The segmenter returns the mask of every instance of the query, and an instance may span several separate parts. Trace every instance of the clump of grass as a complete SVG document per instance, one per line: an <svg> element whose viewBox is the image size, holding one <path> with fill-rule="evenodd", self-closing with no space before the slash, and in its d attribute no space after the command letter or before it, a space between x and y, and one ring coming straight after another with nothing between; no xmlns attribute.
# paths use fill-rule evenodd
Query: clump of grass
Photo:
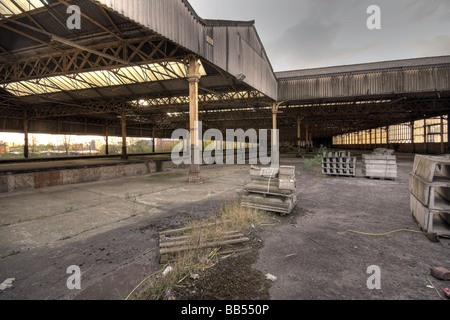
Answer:
<svg viewBox="0 0 450 320"><path fill-rule="evenodd" d="M317 154L314 158L310 159L305 159L303 156L304 162L304 166L305 170L310 171L311 171L316 167L320 167L322 164L323 155L326 151L327 153L327 148L325 146L321 145L319 150Z"/></svg>
<svg viewBox="0 0 450 320"><path fill-rule="evenodd" d="M227 205L222 205L220 209L220 220L226 222L225 225L230 229L236 230L242 232L246 232L253 228L264 224L268 222L273 217L268 212L244 207L238 202Z"/></svg>
<svg viewBox="0 0 450 320"><path fill-rule="evenodd" d="M183 246L194 248L208 242L219 242L226 239L231 232L241 232L245 234L254 228L268 223L272 217L269 213L262 211L242 207L239 202L221 206L219 214L214 218L209 218L188 223L186 232L181 236L187 236L184 240ZM175 261L170 264L172 271L163 276L163 272L168 267L168 263L159 270L145 279L141 284L143 288L136 294L135 299L146 300L153 300L170 299L173 297L171 293L174 287L183 286L183 281L191 275L205 269L212 268L218 263L219 258L217 253L221 246L212 247L187 250L177 254ZM132 292L127 298L131 297Z"/></svg>

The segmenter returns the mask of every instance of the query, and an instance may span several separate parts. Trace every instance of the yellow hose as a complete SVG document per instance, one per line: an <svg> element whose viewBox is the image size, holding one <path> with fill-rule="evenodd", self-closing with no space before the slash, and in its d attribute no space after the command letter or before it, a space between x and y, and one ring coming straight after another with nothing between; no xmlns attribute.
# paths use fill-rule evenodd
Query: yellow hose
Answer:
<svg viewBox="0 0 450 320"><path fill-rule="evenodd" d="M396 230L384 233L378 233L380 234L374 233L368 233L352 230L347 230L342 232L338 232L338 234L353 233L364 235L375 236L383 236L398 232L402 232L404 231L409 232L420 233L424 234L424 232L415 230L405 229L399 229L397 230Z"/></svg>

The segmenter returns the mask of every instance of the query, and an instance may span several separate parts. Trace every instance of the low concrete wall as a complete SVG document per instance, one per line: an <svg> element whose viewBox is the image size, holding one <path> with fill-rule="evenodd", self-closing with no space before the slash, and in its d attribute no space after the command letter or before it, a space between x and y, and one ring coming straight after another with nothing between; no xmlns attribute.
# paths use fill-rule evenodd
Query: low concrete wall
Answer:
<svg viewBox="0 0 450 320"><path fill-rule="evenodd" d="M42 188L55 186L90 182L111 179L119 177L143 175L161 171L166 171L176 169L186 168L188 166L177 166L170 160L152 160L150 161L143 161L100 166L96 165L91 167L85 166L56 169L50 169L33 172L5 172L0 175L0 193L23 191L27 191Z"/></svg>

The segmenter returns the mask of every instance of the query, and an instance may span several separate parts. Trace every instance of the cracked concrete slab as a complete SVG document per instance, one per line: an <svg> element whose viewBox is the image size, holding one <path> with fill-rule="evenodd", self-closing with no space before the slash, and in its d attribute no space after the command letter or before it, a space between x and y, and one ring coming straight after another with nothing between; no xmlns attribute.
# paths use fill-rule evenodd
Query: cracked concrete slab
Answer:
<svg viewBox="0 0 450 320"><path fill-rule="evenodd" d="M112 299L123 298L124 293L142 280L142 272L126 276L127 285L113 280L120 278L120 273L129 274L125 270L145 270L158 267L156 259L156 229L142 226L164 224L164 219L170 219L184 210L189 210L188 215L195 215L196 209L185 209L192 205L210 201L236 194L244 183L248 166L225 166L204 167L202 171L205 183L200 185L191 185L187 183L188 170L183 169L159 173L72 185L58 186L25 192L0 194L0 276L9 278L16 277L14 287L0 295L0 299L70 299L75 298ZM70 265L79 265L82 271L82 293L69 290L65 284L69 275L65 272ZM107 290L104 286L117 288Z"/></svg>

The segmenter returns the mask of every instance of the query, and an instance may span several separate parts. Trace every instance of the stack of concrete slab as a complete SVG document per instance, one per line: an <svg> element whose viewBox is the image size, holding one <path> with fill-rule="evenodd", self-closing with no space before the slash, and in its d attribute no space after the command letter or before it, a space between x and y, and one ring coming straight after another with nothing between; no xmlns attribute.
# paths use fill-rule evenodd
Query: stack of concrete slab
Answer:
<svg viewBox="0 0 450 320"><path fill-rule="evenodd" d="M322 160L322 173L327 175L342 176L356 176L356 157L352 157L350 152L344 151L338 151L336 152L324 152Z"/></svg>
<svg viewBox="0 0 450 320"><path fill-rule="evenodd" d="M397 179L397 161L396 156L393 155L394 150L381 148L373 150L375 151L371 154L367 154L362 156L362 174L369 178L388 179Z"/></svg>
<svg viewBox="0 0 450 320"><path fill-rule="evenodd" d="M450 156L430 156L416 155L413 170L410 174L409 188L410 192L410 202L411 212L421 227L425 232L439 236L450 237Z"/></svg>
<svg viewBox="0 0 450 320"><path fill-rule="evenodd" d="M297 200L296 194L295 167L291 166L281 166L278 168L263 168L252 166L250 170L250 175L251 179L249 183L245 185L243 196L241 200L241 205L245 207L285 214L290 214L294 208Z"/></svg>

